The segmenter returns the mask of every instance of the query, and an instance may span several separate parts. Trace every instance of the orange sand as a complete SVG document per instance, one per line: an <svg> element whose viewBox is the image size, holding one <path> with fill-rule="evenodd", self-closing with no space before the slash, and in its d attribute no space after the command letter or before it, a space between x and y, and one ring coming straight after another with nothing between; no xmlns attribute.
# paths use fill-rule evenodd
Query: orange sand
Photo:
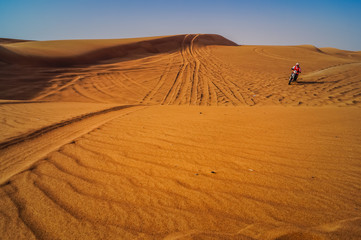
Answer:
<svg viewBox="0 0 361 240"><path fill-rule="evenodd" d="M361 239L361 127L360 123L361 113L361 53L309 46L237 46L232 42L218 35L181 35L140 39L56 41L0 43L0 193L0 239ZM300 62L303 72L297 83L288 86L288 77L295 62Z"/></svg>

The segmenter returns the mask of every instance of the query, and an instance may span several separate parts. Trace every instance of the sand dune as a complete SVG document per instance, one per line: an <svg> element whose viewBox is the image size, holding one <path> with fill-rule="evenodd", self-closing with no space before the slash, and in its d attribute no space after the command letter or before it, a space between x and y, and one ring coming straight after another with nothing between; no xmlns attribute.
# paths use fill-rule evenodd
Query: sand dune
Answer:
<svg viewBox="0 0 361 240"><path fill-rule="evenodd" d="M128 55L147 54L151 54L178 50L184 39L184 35L177 35L179 36L158 37L144 38L104 40L71 40L49 41L37 41L16 43L0 46L0 54L2 61L9 63L44 66L69 66L77 64L82 64L95 63L101 60L105 60L120 57L124 57ZM204 44L217 44L236 45L236 44L220 36L214 35L205 35L200 42Z"/></svg>
<svg viewBox="0 0 361 240"><path fill-rule="evenodd" d="M31 40L15 39L8 38L0 38L0 44L6 44L13 43L24 42L33 41Z"/></svg>
<svg viewBox="0 0 361 240"><path fill-rule="evenodd" d="M189 34L183 35L134 39L50 41L0 43L0 193L0 239L267 239L361 239L361 170L360 165L361 157L361 74L358 69L361 65L361 53L307 45L295 46L240 46L218 35ZM297 83L288 86L288 77L295 62L300 62L303 72Z"/></svg>
<svg viewBox="0 0 361 240"><path fill-rule="evenodd" d="M360 101L360 88L359 84L360 74L358 70L361 54L354 51L354 58L344 57L337 53L326 53L312 46L293 46L288 47L266 46L219 46L233 44L217 36L187 35L142 41L156 47L158 43L152 41L169 40L177 48L163 52L155 54L144 53L116 59L90 66L66 68L51 68L7 65L0 70L3 76L0 80L3 87L1 93L4 99L26 99L52 101L73 101L131 104L222 105L257 105L282 104L319 106L326 105L358 105ZM296 61L300 62L304 70L297 87L290 87L286 84L290 67L294 65ZM69 46L62 42L57 52L64 48L69 49L65 53L70 54L75 46L79 45L79 41L70 41ZM41 46L41 42L21 43L24 52L32 50L32 47L24 47L35 44ZM84 47L78 52L100 47L92 45L91 41L85 41ZM116 44L112 41L99 40L103 52L106 44ZM19 43L6 46L20 45ZM39 52L41 47L36 47ZM178 39L174 43L173 38ZM45 54L51 54L45 50ZM216 46L210 44L221 44Z"/></svg>

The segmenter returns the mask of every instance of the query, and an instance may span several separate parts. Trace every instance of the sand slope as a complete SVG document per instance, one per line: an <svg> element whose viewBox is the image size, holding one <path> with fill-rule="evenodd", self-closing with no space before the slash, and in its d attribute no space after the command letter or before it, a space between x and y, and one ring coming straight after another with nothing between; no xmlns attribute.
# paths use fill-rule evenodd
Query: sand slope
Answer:
<svg viewBox="0 0 361 240"><path fill-rule="evenodd" d="M0 104L0 110L1 114L0 121L2 130L0 134L0 141L3 142L24 134L32 130L41 128L69 119L73 118L93 112L96 112L105 108L110 108L115 106L111 104L107 105L103 104L75 103L37 102L21 102L17 101L13 102L3 101Z"/></svg>
<svg viewBox="0 0 361 240"><path fill-rule="evenodd" d="M76 64L82 64L95 63L101 60L110 59L120 57L124 57L128 55L151 54L178 50L184 39L184 35L177 36L155 37L127 39L123 39L87 40L70 40L48 41L34 41L9 44L0 46L0 52L1 60L7 63L43 66L70 66ZM202 44L235 45L236 44L218 35L204 35L201 39Z"/></svg>
<svg viewBox="0 0 361 240"><path fill-rule="evenodd" d="M361 235L361 149L361 104L361 53L306 45L298 46L240 46L218 35L189 34L183 35L134 39L50 41L0 44L0 239L280 239L360 239ZM300 62L303 72L297 83L288 86L288 77L295 62Z"/></svg>
<svg viewBox="0 0 361 240"><path fill-rule="evenodd" d="M16 176L3 186L2 213L12 217L8 219L4 234L13 234L12 228L16 228L17 216L25 224L17 233L46 239L61 238L81 238L86 235L90 239L110 239L117 235L123 238L166 238L170 239L208 237L213 238L270 239L289 234L325 237L341 235L340 239L356 239L359 233L360 183L359 157L361 153L359 119L361 115L359 109L295 108L271 107L267 108L181 107L149 107L126 116L114 119L52 152L28 170ZM6 201L24 210L18 213L10 208Z"/></svg>
<svg viewBox="0 0 361 240"><path fill-rule="evenodd" d="M104 59L91 52L100 52L108 58L108 62L83 67L79 66L68 68L54 68L8 65L1 68L1 95L6 99L27 99L53 101L70 101L140 104L235 105L277 104L306 105L334 105L339 106L360 104L360 70L361 53L353 52L351 56L346 50L342 56L340 52L325 52L312 46L291 46L287 47L267 46L220 46L222 45L235 45L216 35L181 35L178 36L145 40L104 40L84 41L80 48L76 48L82 41L34 42L7 44L7 50L12 49L24 54L32 51L39 54L32 56L31 62L37 62L33 59L46 55L57 61L63 61L62 54L70 56L63 58L70 63L74 63L70 58L77 58L83 56L90 61ZM123 41L127 42L119 46L131 52L133 41L137 44L144 44L159 49L152 53L143 49L126 56L108 54L113 45ZM299 61L304 70L297 86L291 87L286 84L292 66ZM5 58L0 52L0 59ZM28 57L22 56L23 61Z"/></svg>

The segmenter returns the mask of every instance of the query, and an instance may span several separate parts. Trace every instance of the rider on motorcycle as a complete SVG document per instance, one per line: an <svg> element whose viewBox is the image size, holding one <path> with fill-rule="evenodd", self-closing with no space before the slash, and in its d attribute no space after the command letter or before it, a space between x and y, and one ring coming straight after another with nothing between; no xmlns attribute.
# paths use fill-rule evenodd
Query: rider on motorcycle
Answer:
<svg viewBox="0 0 361 240"><path fill-rule="evenodd" d="M301 73L301 69L298 62L297 64L296 62L296 65L292 67L292 70L294 70L295 76L294 77L294 81L298 81L297 80L299 73Z"/></svg>

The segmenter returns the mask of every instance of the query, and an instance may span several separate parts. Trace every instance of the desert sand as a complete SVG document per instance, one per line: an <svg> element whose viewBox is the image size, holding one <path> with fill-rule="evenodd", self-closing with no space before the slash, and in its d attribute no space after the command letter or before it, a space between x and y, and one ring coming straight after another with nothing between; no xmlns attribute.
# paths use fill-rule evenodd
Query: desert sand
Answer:
<svg viewBox="0 0 361 240"><path fill-rule="evenodd" d="M183 35L143 38L94 40L27 41L0 38L0 239L273 239L361 239L361 71L361 53L330 48L317 48L311 45L289 46L264 46L238 45L222 36L209 34L189 34ZM297 62L301 63L302 72L296 84L288 85L289 69Z"/></svg>

